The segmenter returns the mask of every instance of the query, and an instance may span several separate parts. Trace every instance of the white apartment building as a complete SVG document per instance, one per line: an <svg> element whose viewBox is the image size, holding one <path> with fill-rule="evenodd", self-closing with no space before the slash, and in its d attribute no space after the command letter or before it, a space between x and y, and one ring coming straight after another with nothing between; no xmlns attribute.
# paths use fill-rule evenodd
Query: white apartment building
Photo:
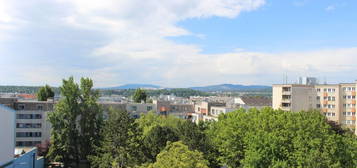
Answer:
<svg viewBox="0 0 357 168"><path fill-rule="evenodd" d="M334 121L340 124L357 132L356 127L356 90L357 82L355 83L327 84L305 85L289 84L285 84L273 85L273 109L281 109L287 111L291 111L295 112L305 110L305 111L315 109L319 110L322 114L326 116L328 120Z"/></svg>
<svg viewBox="0 0 357 168"><path fill-rule="evenodd" d="M0 166L12 160L13 160L14 156L15 148L15 111L3 105L0 105L0 121L1 125L0 130L1 135L0 136Z"/></svg>

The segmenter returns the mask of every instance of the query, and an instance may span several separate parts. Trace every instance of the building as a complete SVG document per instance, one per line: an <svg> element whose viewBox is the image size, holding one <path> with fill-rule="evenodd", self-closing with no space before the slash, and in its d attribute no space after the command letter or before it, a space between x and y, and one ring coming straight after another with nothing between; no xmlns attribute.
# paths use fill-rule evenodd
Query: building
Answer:
<svg viewBox="0 0 357 168"><path fill-rule="evenodd" d="M305 85L290 84L278 85L273 85L273 109L280 109L293 112L305 110L305 111L314 109L319 110L322 114L326 116L328 120L334 121L340 124L345 127L356 131L356 88L357 82L355 83L327 84Z"/></svg>
<svg viewBox="0 0 357 168"><path fill-rule="evenodd" d="M157 111L157 106L156 104L148 103L127 103L126 106L126 111L130 113L135 118L139 118L142 114L146 114L151 111L153 111L155 114Z"/></svg>
<svg viewBox="0 0 357 168"><path fill-rule="evenodd" d="M53 111L54 102L50 100L48 101L41 101L21 100L17 100L14 105L15 105L14 109L16 110L16 147L32 147L43 142L50 140L50 131L51 127L50 123L47 119L49 113Z"/></svg>
<svg viewBox="0 0 357 168"><path fill-rule="evenodd" d="M0 165L2 165L10 161L14 158L15 146L15 111L12 109L3 105L0 105L0 124L1 122L0 133L1 133L0 138Z"/></svg>
<svg viewBox="0 0 357 168"><path fill-rule="evenodd" d="M161 115L171 115L179 118L186 119L188 115L194 112L194 105L191 103L183 103L180 101L166 101L154 100L153 103L156 104L157 108L157 113Z"/></svg>
<svg viewBox="0 0 357 168"><path fill-rule="evenodd" d="M239 108L250 109L252 108L261 109L265 107L271 107L272 105L272 99L267 97L257 96L242 96L244 97L239 97L234 99L234 104L236 105L232 105Z"/></svg>

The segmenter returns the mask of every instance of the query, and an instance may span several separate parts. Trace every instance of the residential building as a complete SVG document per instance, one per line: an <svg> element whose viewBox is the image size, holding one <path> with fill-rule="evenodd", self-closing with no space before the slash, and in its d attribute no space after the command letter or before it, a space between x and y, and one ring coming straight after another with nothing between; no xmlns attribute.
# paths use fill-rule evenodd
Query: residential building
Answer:
<svg viewBox="0 0 357 168"><path fill-rule="evenodd" d="M256 96L242 96L244 97L239 97L234 99L234 103L236 107L243 108L247 110L252 108L261 109L265 107L271 107L272 105L272 99L268 97Z"/></svg>
<svg viewBox="0 0 357 168"><path fill-rule="evenodd" d="M0 121L1 125L0 130L1 135L0 136L0 167L14 158L15 146L15 111L12 109L3 105L0 105Z"/></svg>
<svg viewBox="0 0 357 168"><path fill-rule="evenodd" d="M305 111L315 109L319 110L322 114L326 116L328 120L334 121L346 127L356 131L357 135L356 124L356 90L357 82L355 83L327 84L303 85L290 84L278 85L273 85L273 108L276 109L282 109L282 110L295 112L305 110Z"/></svg>
<svg viewBox="0 0 357 168"><path fill-rule="evenodd" d="M126 110L130 113L131 113L134 118L139 118L142 114L146 114L151 111L153 111L155 114L157 111L157 105L152 103L127 103L126 106Z"/></svg>
<svg viewBox="0 0 357 168"><path fill-rule="evenodd" d="M154 100L153 103L157 105L157 110L158 114L163 115L171 115L175 116L179 118L186 119L188 115L194 112L194 107L193 103L181 103L181 101L177 102L178 101L164 101Z"/></svg>

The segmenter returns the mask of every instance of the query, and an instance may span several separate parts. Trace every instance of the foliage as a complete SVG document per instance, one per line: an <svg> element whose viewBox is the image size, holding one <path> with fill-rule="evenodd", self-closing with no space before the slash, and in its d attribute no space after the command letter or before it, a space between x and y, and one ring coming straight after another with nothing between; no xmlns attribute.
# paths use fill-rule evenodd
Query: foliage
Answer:
<svg viewBox="0 0 357 168"><path fill-rule="evenodd" d="M128 112L119 110L110 109L108 115L108 120L104 122L106 123L101 133L103 137L103 139L100 146L96 148L97 154L90 157L91 162L93 167L104 168L120 168L133 167L136 165L140 165L145 159L145 158L142 152L143 151L141 141L141 131L138 127L134 120L130 116Z"/></svg>
<svg viewBox="0 0 357 168"><path fill-rule="evenodd" d="M102 110L96 102L98 97L98 93L92 90L93 84L90 79L82 78L80 88L74 81L73 76L67 80L63 80L63 85L60 87L61 91L62 99L56 104L54 112L49 114L49 120L52 126L51 131L51 143L48 156L51 161L56 161L63 162L65 166L69 167L73 166L77 168L80 161L86 161L88 155L93 154L95 145L99 143L100 139L99 132L101 128L102 118Z"/></svg>
<svg viewBox="0 0 357 168"><path fill-rule="evenodd" d="M143 102L141 101L146 102L147 96L146 92L145 91L145 90L139 88L138 90L137 88L133 96L133 98L134 102L139 103Z"/></svg>
<svg viewBox="0 0 357 168"><path fill-rule="evenodd" d="M37 93L37 99L40 101L47 101L48 98L53 98L55 94L51 87L48 85L43 86L45 87L41 87Z"/></svg>
<svg viewBox="0 0 357 168"><path fill-rule="evenodd" d="M0 86L0 93L14 93L31 94L36 94L39 90L42 87L40 86ZM52 87L53 90L55 94L59 94L60 91L58 87Z"/></svg>
<svg viewBox="0 0 357 168"><path fill-rule="evenodd" d="M144 138L144 143L145 147L147 150L146 154L149 160L154 161L156 157L165 146L166 146L167 142L174 142L178 141L179 138L176 132L171 128L167 126L156 126L148 132L148 133Z"/></svg>
<svg viewBox="0 0 357 168"><path fill-rule="evenodd" d="M326 122L326 118L318 112L313 111L292 113L268 108L261 110L254 109L247 111L241 110L220 116L218 122L212 124L208 134L221 154L219 158L222 163L230 167L327 167L339 167L352 168L357 166L357 148L356 137L349 134L337 134L331 126Z"/></svg>
<svg viewBox="0 0 357 168"><path fill-rule="evenodd" d="M197 150L204 153L205 160L209 160L209 166L213 168L219 167L217 160L216 160L218 153L212 146L210 141L206 135L205 132L207 128L207 123L203 123L203 122L198 125L189 121L184 120L176 118L172 116L162 117L151 112L147 114L142 116L136 121L143 132L144 139L149 136L151 136L152 130L159 127L166 127L175 132L175 135L177 135L179 140L189 147L190 150ZM162 149L165 145L159 147ZM156 150L159 144L157 143Z"/></svg>
<svg viewBox="0 0 357 168"><path fill-rule="evenodd" d="M208 168L207 164L209 163L205 160L204 161L203 155L201 152L188 150L188 147L181 142L175 142L173 143L169 143L165 148L157 157L156 162L148 166L150 168Z"/></svg>

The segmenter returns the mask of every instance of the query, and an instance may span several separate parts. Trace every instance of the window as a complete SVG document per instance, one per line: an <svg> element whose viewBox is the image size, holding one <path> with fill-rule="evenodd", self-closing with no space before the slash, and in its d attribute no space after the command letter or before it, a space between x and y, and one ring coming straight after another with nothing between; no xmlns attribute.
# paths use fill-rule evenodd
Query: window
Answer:
<svg viewBox="0 0 357 168"><path fill-rule="evenodd" d="M42 115L40 114L17 114L16 117L16 119L42 119Z"/></svg>
<svg viewBox="0 0 357 168"><path fill-rule="evenodd" d="M357 89L354 87L352 87L352 91L355 91Z"/></svg>
<svg viewBox="0 0 357 168"><path fill-rule="evenodd" d="M331 92L333 90L329 88L328 91L329 92Z"/></svg>
<svg viewBox="0 0 357 168"><path fill-rule="evenodd" d="M43 110L43 105L37 105L37 110Z"/></svg>
<svg viewBox="0 0 357 168"><path fill-rule="evenodd" d="M343 112L343 115L346 116L346 112Z"/></svg>
<svg viewBox="0 0 357 168"><path fill-rule="evenodd" d="M41 137L42 135L42 133L40 132L16 132L16 137Z"/></svg>
<svg viewBox="0 0 357 168"><path fill-rule="evenodd" d="M347 112L347 116L351 116L352 113L351 112Z"/></svg>
<svg viewBox="0 0 357 168"><path fill-rule="evenodd" d="M348 97L345 95L344 94L343 99L346 99Z"/></svg>
<svg viewBox="0 0 357 168"><path fill-rule="evenodd" d="M316 107L317 108L321 108L321 104L317 104Z"/></svg>
<svg viewBox="0 0 357 168"><path fill-rule="evenodd" d="M16 141L16 146L29 146L30 147L38 145L36 144L41 144L41 141Z"/></svg>
<svg viewBox="0 0 357 168"><path fill-rule="evenodd" d="M328 89L324 88L324 92L328 91L326 90Z"/></svg>
<svg viewBox="0 0 357 168"><path fill-rule="evenodd" d="M334 101L335 101L335 97L333 95L331 100Z"/></svg>
<svg viewBox="0 0 357 168"><path fill-rule="evenodd" d="M317 92L320 92L322 90L319 88L317 88Z"/></svg>
<svg viewBox="0 0 357 168"><path fill-rule="evenodd" d="M154 108L152 106L147 106L147 111L150 111Z"/></svg>
<svg viewBox="0 0 357 168"><path fill-rule="evenodd" d="M317 96L316 99L319 100L320 100L320 96Z"/></svg>
<svg viewBox="0 0 357 168"><path fill-rule="evenodd" d="M335 113L332 113L332 116L335 116Z"/></svg>
<svg viewBox="0 0 357 168"><path fill-rule="evenodd" d="M131 106L132 111L136 111L137 110L137 106Z"/></svg>
<svg viewBox="0 0 357 168"><path fill-rule="evenodd" d="M19 104L18 106L18 110L24 110L25 109L25 105L23 104Z"/></svg>
<svg viewBox="0 0 357 168"><path fill-rule="evenodd" d="M347 90L346 87L343 87L343 91L346 91Z"/></svg>
<svg viewBox="0 0 357 168"><path fill-rule="evenodd" d="M41 123L17 123L16 126L16 128L41 128L42 124L41 126Z"/></svg>

